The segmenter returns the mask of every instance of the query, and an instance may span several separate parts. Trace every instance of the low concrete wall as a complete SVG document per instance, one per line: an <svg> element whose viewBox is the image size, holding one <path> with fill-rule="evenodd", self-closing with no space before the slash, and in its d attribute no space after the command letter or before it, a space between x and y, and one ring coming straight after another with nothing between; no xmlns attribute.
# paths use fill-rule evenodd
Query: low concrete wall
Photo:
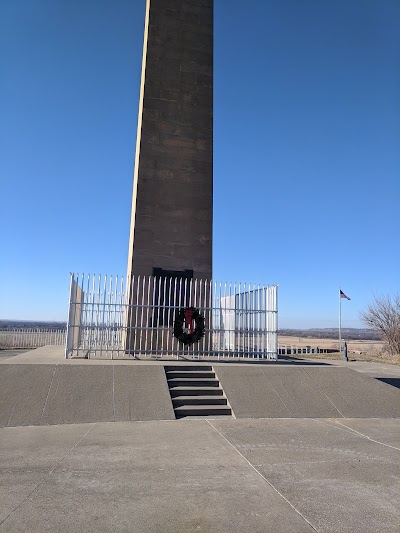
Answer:
<svg viewBox="0 0 400 533"><path fill-rule="evenodd" d="M214 368L231 406L237 418L326 418L349 417L357 418L370 417L400 417L400 390L347 368L301 367L296 366L278 367L256 365L241 366L216 365Z"/></svg>

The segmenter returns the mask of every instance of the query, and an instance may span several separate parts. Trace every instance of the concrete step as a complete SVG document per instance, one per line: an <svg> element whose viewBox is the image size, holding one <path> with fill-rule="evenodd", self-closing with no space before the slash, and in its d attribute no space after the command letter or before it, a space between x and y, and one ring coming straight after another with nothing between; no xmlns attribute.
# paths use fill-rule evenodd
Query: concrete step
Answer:
<svg viewBox="0 0 400 533"><path fill-rule="evenodd" d="M165 371L170 394L175 415L177 419L183 418L210 417L231 417L232 413L219 382L212 367L206 368L200 365L179 367L170 365L171 366L165 367Z"/></svg>
<svg viewBox="0 0 400 533"><path fill-rule="evenodd" d="M232 414L230 407L226 406L214 405L193 405L187 406L188 405L174 408L176 418L182 418L188 416L197 416L228 416Z"/></svg>
<svg viewBox="0 0 400 533"><path fill-rule="evenodd" d="M232 419L232 414L224 415L214 415L210 414L212 415L201 415L197 416L195 415L191 416L191 415L188 416L176 417L177 420L185 420L183 421L190 420L195 420L200 418L202 419L206 419L208 418L213 419L218 418L218 420L223 419Z"/></svg>
<svg viewBox="0 0 400 533"><path fill-rule="evenodd" d="M180 396L172 399L173 406L176 407L187 405L187 406L192 405L227 405L227 399L223 396L208 395L194 396Z"/></svg>
<svg viewBox="0 0 400 533"><path fill-rule="evenodd" d="M185 365L181 364L183 365L170 365L164 366L166 372L173 371L213 371L212 366L207 364L202 365L198 364L189 365Z"/></svg>
<svg viewBox="0 0 400 533"><path fill-rule="evenodd" d="M177 386L177 387L170 389L171 398L175 398L181 396L201 396L203 395L210 396L210 395L218 397L219 396L223 396L223 392L222 389L215 387L195 387Z"/></svg>
<svg viewBox="0 0 400 533"><path fill-rule="evenodd" d="M207 378L200 379L192 378L175 378L171 379L167 379L168 387L171 389L175 387L215 387L219 387L219 382L217 379Z"/></svg>
<svg viewBox="0 0 400 533"><path fill-rule="evenodd" d="M169 379L178 378L196 378L196 379L200 378L215 379L215 372L211 371L167 371L166 373L168 381Z"/></svg>

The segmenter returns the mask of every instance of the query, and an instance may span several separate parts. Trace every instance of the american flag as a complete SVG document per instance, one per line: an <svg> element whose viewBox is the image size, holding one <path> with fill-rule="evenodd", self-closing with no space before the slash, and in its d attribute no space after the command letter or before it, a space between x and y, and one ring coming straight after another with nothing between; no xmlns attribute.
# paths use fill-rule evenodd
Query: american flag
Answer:
<svg viewBox="0 0 400 533"><path fill-rule="evenodd" d="M347 300L351 300L350 299L341 289L340 292L340 298L346 298Z"/></svg>

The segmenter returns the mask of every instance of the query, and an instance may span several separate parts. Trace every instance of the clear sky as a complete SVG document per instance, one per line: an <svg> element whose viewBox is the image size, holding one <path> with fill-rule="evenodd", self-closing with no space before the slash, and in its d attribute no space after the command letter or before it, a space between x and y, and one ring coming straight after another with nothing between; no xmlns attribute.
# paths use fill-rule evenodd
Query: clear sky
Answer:
<svg viewBox="0 0 400 533"><path fill-rule="evenodd" d="M215 0L214 197L214 279L279 283L280 327L336 327L339 285L350 298L342 304L343 327L359 327L358 313L374 295L399 291L400 253L400 1L394 0ZM66 320L70 271L125 275L126 269L144 18L145 0L1 0L0 5L0 224L0 319Z"/></svg>

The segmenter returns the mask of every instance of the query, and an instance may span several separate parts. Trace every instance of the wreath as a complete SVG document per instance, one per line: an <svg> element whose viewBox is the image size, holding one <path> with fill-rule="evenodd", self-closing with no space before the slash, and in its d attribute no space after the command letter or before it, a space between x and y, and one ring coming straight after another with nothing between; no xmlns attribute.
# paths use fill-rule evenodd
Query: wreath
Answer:
<svg viewBox="0 0 400 533"><path fill-rule="evenodd" d="M199 310L193 307L189 307L180 310L177 314L174 324L173 336L186 346L189 346L201 340L205 334L205 320L204 316L200 314ZM184 328L185 323L187 324L188 328ZM184 330L189 328L189 333ZM193 326L193 322L195 323L195 327Z"/></svg>

